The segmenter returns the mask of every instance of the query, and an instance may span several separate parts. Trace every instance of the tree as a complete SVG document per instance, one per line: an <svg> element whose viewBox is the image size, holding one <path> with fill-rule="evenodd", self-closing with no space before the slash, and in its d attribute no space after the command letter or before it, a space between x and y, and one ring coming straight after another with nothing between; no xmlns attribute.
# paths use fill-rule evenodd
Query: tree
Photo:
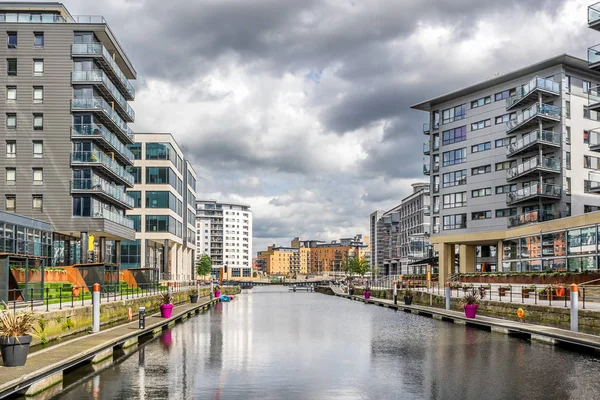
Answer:
<svg viewBox="0 0 600 400"><path fill-rule="evenodd" d="M370 265L368 260L364 257L356 258L358 257L352 257L354 258L347 259L344 265L344 270L348 273L359 274L362 278L370 269Z"/></svg>
<svg viewBox="0 0 600 400"><path fill-rule="evenodd" d="M196 271L199 276L205 276L210 274L212 270L212 261L211 257L206 254L203 254L198 260L196 266Z"/></svg>

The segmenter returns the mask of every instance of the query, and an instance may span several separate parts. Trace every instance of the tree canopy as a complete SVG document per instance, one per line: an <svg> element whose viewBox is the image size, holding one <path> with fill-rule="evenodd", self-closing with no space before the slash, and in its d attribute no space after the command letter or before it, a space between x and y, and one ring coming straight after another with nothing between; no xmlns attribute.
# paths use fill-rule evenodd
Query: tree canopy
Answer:
<svg viewBox="0 0 600 400"><path fill-rule="evenodd" d="M196 271L199 276L205 276L210 274L212 270L212 261L211 257L206 254L203 254L198 260L196 266Z"/></svg>
<svg viewBox="0 0 600 400"><path fill-rule="evenodd" d="M348 274L357 274L363 277L370 269L370 265L368 260L364 257L359 258L356 257L352 258L348 258L344 264L344 271Z"/></svg>

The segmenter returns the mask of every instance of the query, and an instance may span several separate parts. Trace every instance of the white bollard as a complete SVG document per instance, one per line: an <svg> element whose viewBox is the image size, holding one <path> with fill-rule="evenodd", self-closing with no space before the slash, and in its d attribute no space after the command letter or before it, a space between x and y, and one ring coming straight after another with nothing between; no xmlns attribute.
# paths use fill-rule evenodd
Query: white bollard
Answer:
<svg viewBox="0 0 600 400"><path fill-rule="evenodd" d="M174 284L170 281L168 281L167 284L168 293L171 295L173 294L173 288L172 284Z"/></svg>
<svg viewBox="0 0 600 400"><path fill-rule="evenodd" d="M447 282L445 286L445 294L446 306L446 310L450 310L451 308L451 291L450 284Z"/></svg>
<svg viewBox="0 0 600 400"><path fill-rule="evenodd" d="M92 332L95 333L100 331L100 286L98 283L94 283L92 290Z"/></svg>
<svg viewBox="0 0 600 400"><path fill-rule="evenodd" d="M570 287L570 327L571 331L578 332L578 285L573 283Z"/></svg>
<svg viewBox="0 0 600 400"><path fill-rule="evenodd" d="M395 282L393 282L393 297L394 303L396 306L397 302L397 294L398 296L397 283Z"/></svg>

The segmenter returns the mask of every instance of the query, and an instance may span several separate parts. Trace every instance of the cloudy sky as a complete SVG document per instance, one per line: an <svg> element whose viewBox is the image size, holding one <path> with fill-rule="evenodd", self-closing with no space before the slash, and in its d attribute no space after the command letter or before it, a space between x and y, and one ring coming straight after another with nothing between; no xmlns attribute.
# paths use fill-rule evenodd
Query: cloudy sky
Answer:
<svg viewBox="0 0 600 400"><path fill-rule="evenodd" d="M410 184L422 180L422 126L427 114L409 109L412 104L564 52L585 58L587 47L600 43L600 36L587 28L587 7L593 0L186 0L62 0L73 14L103 14L138 71L135 130L139 132L171 132L186 151L199 175L198 192L202 198L232 199L250 203L254 211L254 251L273 243L287 245L293 236L329 240L358 233L368 234L368 215L376 209L389 209L410 193Z"/></svg>

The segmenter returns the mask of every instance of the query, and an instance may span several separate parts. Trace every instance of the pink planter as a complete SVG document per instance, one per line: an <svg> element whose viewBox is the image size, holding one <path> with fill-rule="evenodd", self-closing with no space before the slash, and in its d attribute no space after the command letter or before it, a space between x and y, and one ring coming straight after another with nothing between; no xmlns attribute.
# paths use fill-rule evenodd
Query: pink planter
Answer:
<svg viewBox="0 0 600 400"><path fill-rule="evenodd" d="M366 299L370 299L371 295L371 292L364 292L364 298Z"/></svg>
<svg viewBox="0 0 600 400"><path fill-rule="evenodd" d="M219 298L221 294L222 293L218 290L214 292L215 296L215 298Z"/></svg>
<svg viewBox="0 0 600 400"><path fill-rule="evenodd" d="M160 311L162 319L163 318L168 318L171 316L173 307L173 304L164 304L160 306Z"/></svg>
<svg viewBox="0 0 600 400"><path fill-rule="evenodd" d="M467 304L465 305L464 306L464 311L466 318L469 318L474 319L476 316L478 305L476 304Z"/></svg>

